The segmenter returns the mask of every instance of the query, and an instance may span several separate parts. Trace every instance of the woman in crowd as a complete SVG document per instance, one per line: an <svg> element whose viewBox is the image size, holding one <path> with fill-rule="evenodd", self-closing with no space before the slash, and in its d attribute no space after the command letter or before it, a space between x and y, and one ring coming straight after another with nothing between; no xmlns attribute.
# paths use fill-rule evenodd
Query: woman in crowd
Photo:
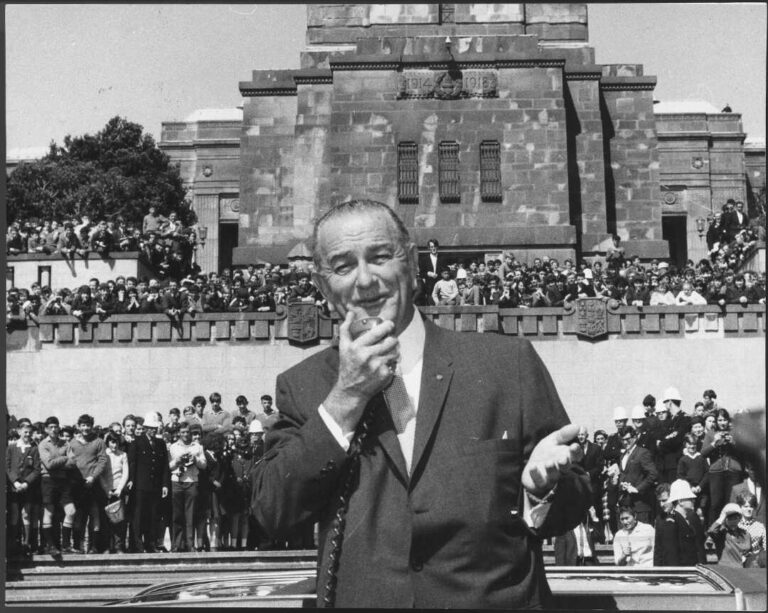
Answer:
<svg viewBox="0 0 768 613"><path fill-rule="evenodd" d="M710 527L707 532L714 542L718 558L718 564L733 567L743 567L749 562L748 558L752 548L750 533L741 526L742 517L741 508L735 502L724 505L718 517Z"/></svg>
<svg viewBox="0 0 768 613"><path fill-rule="evenodd" d="M719 516L724 505L729 500L732 487L741 481L742 473L742 465L737 453L731 431L731 422L729 412L724 408L718 408L715 412L715 430L706 433L702 448L702 455L710 461L708 482L710 495L709 524L713 523Z"/></svg>
<svg viewBox="0 0 768 613"><path fill-rule="evenodd" d="M121 449L121 436L111 431L105 435L106 453L109 462L99 478L100 484L105 493L108 505L122 499L123 493L129 477L129 471L127 453ZM125 533L125 520L115 523L107 517L107 529L109 541L109 553L124 553L125 549L123 540Z"/></svg>
<svg viewBox="0 0 768 613"><path fill-rule="evenodd" d="M224 485L225 494L222 501L227 513L228 517L229 549L245 550L248 537L249 526L248 517L250 509L251 487L251 479L255 461L249 438L241 433L232 452Z"/></svg>
<svg viewBox="0 0 768 613"><path fill-rule="evenodd" d="M757 498L752 494L739 494L736 498L736 503L741 507L742 519L739 525L749 534L751 541L751 548L745 566L757 566L762 568L766 568L766 529L764 524L756 520L755 513L758 505Z"/></svg>

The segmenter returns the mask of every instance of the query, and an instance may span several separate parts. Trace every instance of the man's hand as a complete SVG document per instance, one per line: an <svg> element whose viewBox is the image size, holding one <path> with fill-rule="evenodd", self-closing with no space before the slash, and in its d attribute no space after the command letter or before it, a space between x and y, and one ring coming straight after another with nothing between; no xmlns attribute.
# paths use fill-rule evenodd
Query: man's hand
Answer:
<svg viewBox="0 0 768 613"><path fill-rule="evenodd" d="M394 322L383 321L354 340L349 328L356 317L352 312L348 312L339 330L339 371L336 383L323 403L325 409L341 427L344 432L350 432L354 430L368 401L391 382L393 375L392 364L396 363L399 357L399 344L397 338L392 335L394 331Z"/></svg>
<svg viewBox="0 0 768 613"><path fill-rule="evenodd" d="M550 434L541 440L533 450L529 459L523 470L522 477L522 484L529 493L538 497L546 495L555 485L561 476L563 471L582 457L583 452L576 439L580 427L575 424L569 424Z"/></svg>
<svg viewBox="0 0 768 613"><path fill-rule="evenodd" d="M166 498L168 495L168 488L164 486L162 488L161 496L162 498Z"/></svg>

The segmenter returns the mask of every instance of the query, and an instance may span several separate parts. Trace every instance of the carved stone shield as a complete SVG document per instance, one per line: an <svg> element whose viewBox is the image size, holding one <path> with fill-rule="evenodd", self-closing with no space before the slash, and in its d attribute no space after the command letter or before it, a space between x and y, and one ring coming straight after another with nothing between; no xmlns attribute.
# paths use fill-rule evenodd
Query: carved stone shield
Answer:
<svg viewBox="0 0 768 613"><path fill-rule="evenodd" d="M590 338L595 338L607 334L607 304L602 298L580 298L576 300L576 311L577 323L576 330L578 335Z"/></svg>
<svg viewBox="0 0 768 613"><path fill-rule="evenodd" d="M289 341L300 343L308 343L319 339L319 314L317 306L313 304L296 303L288 305L287 326L287 334Z"/></svg>

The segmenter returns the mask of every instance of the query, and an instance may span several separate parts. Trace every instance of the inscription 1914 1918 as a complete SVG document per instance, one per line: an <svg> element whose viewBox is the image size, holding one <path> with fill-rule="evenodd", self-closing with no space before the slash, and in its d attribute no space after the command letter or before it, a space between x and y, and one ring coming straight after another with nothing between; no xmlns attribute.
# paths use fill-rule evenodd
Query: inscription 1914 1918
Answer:
<svg viewBox="0 0 768 613"><path fill-rule="evenodd" d="M399 98L427 98L436 97L446 99L453 99L461 97L493 97L497 95L497 74L495 70L440 71L433 70L406 70L398 74L397 86Z"/></svg>

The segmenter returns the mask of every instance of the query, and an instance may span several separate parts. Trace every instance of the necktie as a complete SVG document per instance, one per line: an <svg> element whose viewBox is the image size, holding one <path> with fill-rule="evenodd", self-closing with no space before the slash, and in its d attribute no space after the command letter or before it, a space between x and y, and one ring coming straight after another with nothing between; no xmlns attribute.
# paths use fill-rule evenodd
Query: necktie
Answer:
<svg viewBox="0 0 768 613"><path fill-rule="evenodd" d="M398 373L393 378L392 382L384 391L384 397L391 414L397 433L402 435L407 424L415 415L415 411L409 398L403 377Z"/></svg>

